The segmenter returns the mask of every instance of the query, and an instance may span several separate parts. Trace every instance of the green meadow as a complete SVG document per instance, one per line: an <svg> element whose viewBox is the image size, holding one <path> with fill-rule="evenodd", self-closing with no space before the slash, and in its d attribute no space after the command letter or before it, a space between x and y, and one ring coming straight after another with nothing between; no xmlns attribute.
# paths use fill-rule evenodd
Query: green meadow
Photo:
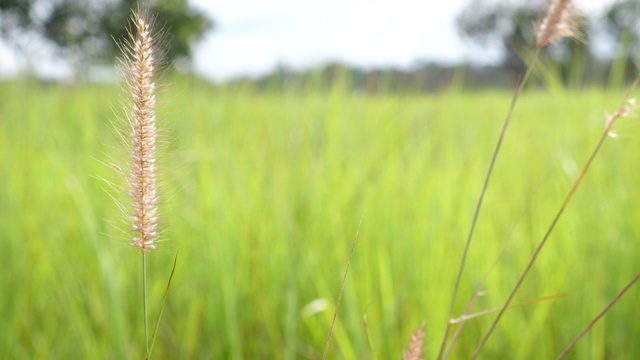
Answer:
<svg viewBox="0 0 640 360"><path fill-rule="evenodd" d="M331 91L255 91L246 86L216 88L168 76L159 95L161 240L148 259L150 321L155 324L175 255L178 262L152 357L159 359L321 359L352 244L358 236L329 354L330 359L399 359L417 326L425 325L425 359L435 359L442 338L458 266L479 193L512 95L511 91L451 91L434 94L358 94L337 86ZM0 359L143 359L144 349L139 250L132 248L126 185L113 165L125 168L129 156L115 129L128 133L124 122L117 119L123 94L116 85L63 86L13 81L0 86ZM518 303L558 294L565 296L508 309L483 351L483 359L544 359L556 357L638 271L640 262L640 126L634 117L618 121L618 138L608 139L513 302ZM624 89L526 90L520 99L490 183L471 248L455 314L461 316L476 287L489 270L506 240L510 239L474 311L501 307L603 132L606 111L614 112L624 98ZM639 287L633 287L573 350L569 359L635 359L640 354ZM468 320L451 358L469 358L496 315L492 313Z"/></svg>

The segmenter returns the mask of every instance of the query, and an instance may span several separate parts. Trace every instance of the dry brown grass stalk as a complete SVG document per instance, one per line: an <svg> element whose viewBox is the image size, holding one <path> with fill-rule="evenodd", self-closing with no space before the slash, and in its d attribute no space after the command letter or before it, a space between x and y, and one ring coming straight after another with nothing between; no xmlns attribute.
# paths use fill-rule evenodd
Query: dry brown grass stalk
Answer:
<svg viewBox="0 0 640 360"><path fill-rule="evenodd" d="M473 238L479 214L482 207L484 196L487 190L500 149L514 112L516 104L523 89L533 70L534 66L542 48L565 37L577 36L578 14L570 0L553 0L538 28L536 50L524 75L516 89L496 145L474 213L466 243L464 248L460 266L454 287L448 318L452 319L459 288L471 242ZM437 359L442 360L451 328L449 323L447 323ZM480 348L484 345L486 338L482 340Z"/></svg>
<svg viewBox="0 0 640 360"><path fill-rule="evenodd" d="M587 334L591 329L606 313L635 283L640 277L640 273L637 273L627 284L605 307L587 326L563 351L556 359L559 360L564 359L568 354L575 346L579 340Z"/></svg>
<svg viewBox="0 0 640 360"><path fill-rule="evenodd" d="M543 182L549 174L547 172L534 192L530 195L526 204L523 208L518 217L514 222L506 238L498 255L489 269L477 286L475 291L461 318L463 318L470 315L478 299L485 294L484 288L489 277L493 270L498 266L499 262L511 241L513 235L517 226L528 211L534 198L542 186ZM448 345L442 359L448 359L464 327L466 320L461 320ZM451 319L448 326L451 326L456 319Z"/></svg>
<svg viewBox="0 0 640 360"><path fill-rule="evenodd" d="M474 354L472 359L476 359L507 309L527 276L548 240L559 220L581 184L589 170L593 162L599 153L606 139L611 136L611 132L616 120L627 117L630 113L636 101L631 98L632 93L640 82L640 75L638 75L627 93L623 102L616 112L607 118L606 125L603 133L571 189L566 196L563 202L542 239L536 248L530 260L515 285L490 328L481 341Z"/></svg>

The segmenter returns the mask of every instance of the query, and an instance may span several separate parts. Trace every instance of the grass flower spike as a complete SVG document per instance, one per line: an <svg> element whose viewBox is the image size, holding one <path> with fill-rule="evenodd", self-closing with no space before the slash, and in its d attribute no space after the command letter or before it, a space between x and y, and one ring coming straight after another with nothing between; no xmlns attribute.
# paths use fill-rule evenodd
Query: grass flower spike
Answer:
<svg viewBox="0 0 640 360"><path fill-rule="evenodd" d="M617 111L612 114L607 116L605 122L605 127L607 131L608 136L614 138L618 137L617 132L613 128L613 124L617 118L628 118L636 106L636 102L635 98L628 98L623 104Z"/></svg>
<svg viewBox="0 0 640 360"><path fill-rule="evenodd" d="M145 8L139 6L133 14L128 32L129 38L121 47L122 55L120 62L125 72L126 83L131 99L131 105L126 106L131 138L127 141L131 156L129 167L129 193L132 199L132 211L131 215L132 227L135 233L132 245L141 250L142 258L142 285L145 351L146 359L150 357L148 316L147 303L147 289L146 256L148 251L156 248L155 240L158 234L158 200L156 172L156 99L155 95L156 87L153 77L156 70L158 61L155 51L155 43L157 38L152 34L153 23L150 19Z"/></svg>
<svg viewBox="0 0 640 360"><path fill-rule="evenodd" d="M554 0L549 7L545 16L538 27L536 47L539 49L543 48L560 40L566 37L574 37L578 36L577 27L579 21L577 12L571 0Z"/></svg>
<svg viewBox="0 0 640 360"><path fill-rule="evenodd" d="M403 360L422 360L422 350L424 342L424 326L420 326L412 336L411 341L409 345L408 351L403 355Z"/></svg>
<svg viewBox="0 0 640 360"><path fill-rule="evenodd" d="M133 200L133 212L131 218L133 222L133 229L137 234L133 240L133 245L143 252L155 249L154 241L157 236L158 220L157 216L158 200L156 185L156 171L155 166L156 138L155 93L155 84L152 78L156 65L156 60L154 56L154 40L151 34L151 26L144 11L139 9L135 14L133 19L135 31L129 30L130 41L124 48L125 58L123 62L128 72L127 81L133 102L133 106L130 113L131 133L132 137L130 173L130 194Z"/></svg>

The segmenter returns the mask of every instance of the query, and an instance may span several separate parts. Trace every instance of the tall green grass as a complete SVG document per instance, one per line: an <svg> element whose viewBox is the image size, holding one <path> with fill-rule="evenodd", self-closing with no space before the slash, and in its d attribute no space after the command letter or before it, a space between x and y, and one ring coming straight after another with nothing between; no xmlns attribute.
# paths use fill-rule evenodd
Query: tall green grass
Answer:
<svg viewBox="0 0 640 360"><path fill-rule="evenodd" d="M257 93L241 88L213 88L169 78L170 85L160 98L166 152L159 159L165 202L162 206L164 232L158 250L148 259L150 318L158 311L176 250L181 252L154 354L160 358L283 359L320 358L354 234L362 220L358 244L346 285L330 356L337 359L399 358L413 331L425 321L425 358L436 356L465 236L486 167L512 93L508 92L453 92L436 95L356 95L337 88L328 93ZM121 359L141 357L139 253L130 249L125 217L115 206L104 180L118 181L109 159L124 157L111 123L118 93L116 86L63 87L12 82L0 84L0 262L5 266L0 275L0 357L4 359L43 358ZM509 310L482 354L487 358L548 358L558 354L635 273L640 262L639 239L640 132L633 120L622 120L618 127L621 137L606 144L515 301L566 292L567 297ZM459 314L497 253L515 221L519 221L512 241L477 308L500 307L604 128L604 110L614 111L625 93L593 89L579 92L524 92L485 200L461 289ZM573 351L578 359L631 359L640 352L637 306L638 288L632 289ZM469 358L494 316L469 321L453 356ZM302 312L306 305L321 298L327 308L316 313ZM362 316L366 315L373 348L369 344ZM518 215L529 200L532 205L521 219Z"/></svg>

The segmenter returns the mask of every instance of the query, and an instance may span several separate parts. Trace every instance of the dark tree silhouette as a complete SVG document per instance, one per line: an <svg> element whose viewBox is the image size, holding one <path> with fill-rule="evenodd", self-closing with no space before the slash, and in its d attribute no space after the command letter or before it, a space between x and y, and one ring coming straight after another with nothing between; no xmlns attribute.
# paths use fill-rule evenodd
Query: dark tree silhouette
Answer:
<svg viewBox="0 0 640 360"><path fill-rule="evenodd" d="M536 0L519 4L481 0L474 0L469 3L458 16L457 25L462 36L480 45L499 42L503 48L503 64L513 70L521 72L524 67L521 54L525 49L531 49L531 44L535 43L535 28L534 24L544 6L544 2Z"/></svg>
<svg viewBox="0 0 640 360"><path fill-rule="evenodd" d="M518 74L525 70L523 59L527 52L531 51L536 40L536 23L548 4L547 0L510 1L472 0L457 17L457 25L462 36L478 44L499 43L504 49L502 64ZM583 27L580 31L582 41L578 42L566 40L545 49L554 61L564 64L574 55L588 56L588 52L584 46L588 33Z"/></svg>
<svg viewBox="0 0 640 360"><path fill-rule="evenodd" d="M605 17L608 31L613 40L628 48L622 50L627 53L620 54L627 57L627 68L633 68L634 64L638 67L638 63L640 55L640 2L637 0L627 0L623 1L619 1L611 5L605 13Z"/></svg>
<svg viewBox="0 0 640 360"><path fill-rule="evenodd" d="M0 37L10 43L16 41L24 33L35 33L55 44L59 50L65 54L100 60L113 60L117 47L116 42L126 37L126 30L132 11L136 6L137 0L114 0L108 1L86 0L0 0ZM156 25L162 28L167 33L166 60L170 62L182 57L190 57L192 44L214 25L212 20L188 6L186 0L155 0L150 2L152 13L157 14Z"/></svg>

